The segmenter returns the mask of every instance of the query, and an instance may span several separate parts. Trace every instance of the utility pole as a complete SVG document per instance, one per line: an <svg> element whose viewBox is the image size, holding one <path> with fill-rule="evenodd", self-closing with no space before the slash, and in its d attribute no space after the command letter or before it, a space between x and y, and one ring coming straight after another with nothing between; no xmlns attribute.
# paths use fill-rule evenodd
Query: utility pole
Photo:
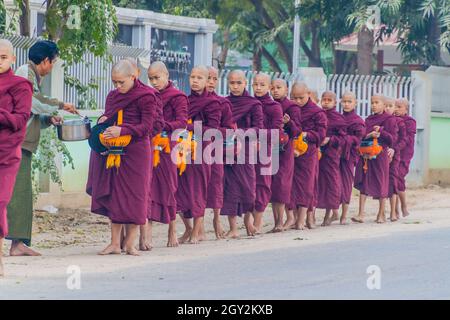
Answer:
<svg viewBox="0 0 450 320"><path fill-rule="evenodd" d="M297 72L299 64L300 52L300 33L301 23L300 18L297 11L300 6L300 0L295 0L295 7L296 13L294 25L293 47L293 64L292 62L293 69L293 73Z"/></svg>

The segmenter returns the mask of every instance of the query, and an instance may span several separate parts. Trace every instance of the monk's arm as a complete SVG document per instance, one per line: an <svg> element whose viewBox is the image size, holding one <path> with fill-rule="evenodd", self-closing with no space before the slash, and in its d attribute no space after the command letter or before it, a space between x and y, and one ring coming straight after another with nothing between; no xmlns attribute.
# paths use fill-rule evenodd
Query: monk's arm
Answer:
<svg viewBox="0 0 450 320"><path fill-rule="evenodd" d="M289 118L290 116L290 121L286 123L286 127L288 128L290 138L294 138L298 136L301 131L300 116L301 118L300 109L295 107L296 108L292 107L288 109Z"/></svg>
<svg viewBox="0 0 450 320"><path fill-rule="evenodd" d="M283 124L283 114L281 106L277 106L273 108L272 107L271 115L270 115L272 119L271 126L271 128L266 128L269 129L281 129Z"/></svg>
<svg viewBox="0 0 450 320"><path fill-rule="evenodd" d="M137 124L126 124L121 125L121 135L131 135L137 137L141 137L149 135L152 130L154 123L153 124L156 114L156 108L154 106L158 103L158 99L153 95L146 95L139 99L137 103L141 112L141 122Z"/></svg>
<svg viewBox="0 0 450 320"><path fill-rule="evenodd" d="M226 137L226 130L229 129L233 129L233 121L232 117L231 106L229 102L222 102L222 104L221 125L219 129L221 132L223 137Z"/></svg>
<svg viewBox="0 0 450 320"><path fill-rule="evenodd" d="M322 112L320 112L315 115L314 114L313 120L315 125L313 130L307 131L307 137L306 135L307 142L315 145L318 147L324 139L326 137L327 125L327 120L326 115Z"/></svg>
<svg viewBox="0 0 450 320"><path fill-rule="evenodd" d="M175 97L172 105L176 106L175 113L175 120L173 121L165 121L164 130L171 132L175 131L177 129L182 129L186 128L188 113L188 101L187 97L183 96L177 96L179 97Z"/></svg>
<svg viewBox="0 0 450 320"><path fill-rule="evenodd" d="M409 119L411 120L405 121L406 129L407 140L409 145L414 145L415 136L417 131L416 125L416 121L413 119Z"/></svg>
<svg viewBox="0 0 450 320"><path fill-rule="evenodd" d="M397 138L398 131L398 127L394 119L388 119L384 125L384 126L380 128L380 140L381 140L383 144L392 149Z"/></svg>
<svg viewBox="0 0 450 320"><path fill-rule="evenodd" d="M207 130L212 128L217 129L220 127L221 113L220 108L219 101L216 100L212 102L205 108L205 114L207 118L205 123L203 125L203 133Z"/></svg>
<svg viewBox="0 0 450 320"><path fill-rule="evenodd" d="M164 117L163 112L163 104L160 95L158 94L155 99L153 104L151 105L154 112L153 119L153 123L152 130L150 131L152 136L155 136L160 133L163 129L165 125Z"/></svg>
<svg viewBox="0 0 450 320"><path fill-rule="evenodd" d="M404 149L406 146L408 142L406 132L406 126L404 121L398 123L399 132L398 133L398 141L396 149L397 153L398 152Z"/></svg>
<svg viewBox="0 0 450 320"><path fill-rule="evenodd" d="M257 132L260 130L258 129L264 128L264 117L261 104L257 104L252 108L251 121L251 128L255 130Z"/></svg>
<svg viewBox="0 0 450 320"><path fill-rule="evenodd" d="M0 109L0 125L3 127L8 127L11 131L16 132L20 130L25 127L30 116L31 109L32 93L31 87L25 83L12 88L11 93L13 97L14 108L12 112L7 112L6 110Z"/></svg>

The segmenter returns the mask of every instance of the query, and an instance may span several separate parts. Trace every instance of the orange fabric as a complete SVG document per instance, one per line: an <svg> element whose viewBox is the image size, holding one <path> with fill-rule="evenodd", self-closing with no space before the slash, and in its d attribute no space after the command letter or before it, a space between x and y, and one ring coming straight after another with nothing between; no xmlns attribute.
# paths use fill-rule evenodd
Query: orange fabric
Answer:
<svg viewBox="0 0 450 320"><path fill-rule="evenodd" d="M370 146L361 146L359 147L359 151L360 155L364 158L364 164L363 168L365 173L367 173L368 169L368 160L370 160L374 159L382 152L383 148L382 146L378 144L378 140L379 139L375 138L373 140L373 144Z"/></svg>

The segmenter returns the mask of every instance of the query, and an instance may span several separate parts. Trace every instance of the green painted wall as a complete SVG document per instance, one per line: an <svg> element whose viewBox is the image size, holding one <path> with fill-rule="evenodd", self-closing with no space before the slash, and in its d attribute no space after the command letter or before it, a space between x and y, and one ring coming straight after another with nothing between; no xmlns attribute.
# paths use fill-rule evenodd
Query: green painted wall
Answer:
<svg viewBox="0 0 450 320"><path fill-rule="evenodd" d="M433 117L433 115L431 119L430 148L430 169L450 169L450 117Z"/></svg>

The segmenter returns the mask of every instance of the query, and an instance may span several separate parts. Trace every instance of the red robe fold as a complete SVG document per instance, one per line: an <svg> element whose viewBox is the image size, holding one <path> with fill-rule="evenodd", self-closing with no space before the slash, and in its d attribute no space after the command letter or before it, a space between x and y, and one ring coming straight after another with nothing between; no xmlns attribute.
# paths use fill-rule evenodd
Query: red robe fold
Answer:
<svg viewBox="0 0 450 320"><path fill-rule="evenodd" d="M256 180L255 165L249 162L249 154L250 148L256 148L256 143L247 141L242 149L243 153L245 149L245 164L233 164L224 166L224 203L221 214L226 215L241 215L254 210L254 205L256 198ZM232 106L233 123L235 123L237 128L245 131L249 129L255 130L257 135L259 129L263 128L263 116L262 105L256 98L251 97L246 90L242 96L238 96L230 95L228 98Z"/></svg>
<svg viewBox="0 0 450 320"><path fill-rule="evenodd" d="M408 115L402 116L400 117L404 120L406 132L406 143L405 147L401 150L400 155L399 173L398 190L400 192L406 191L406 177L409 172L410 163L413 157L414 153L416 129L416 123L415 119Z"/></svg>
<svg viewBox="0 0 450 320"><path fill-rule="evenodd" d="M0 75L0 238L4 238L8 235L7 212L7 206L11 199L15 183L17 173L20 167L21 155L21 145L25 137L26 129L26 125L31 113L32 95L32 84L27 80L19 76L15 76L11 69Z"/></svg>
<svg viewBox="0 0 450 320"><path fill-rule="evenodd" d="M178 187L178 180L177 167L171 158L171 154L160 151L160 162L158 166L153 169L153 173L151 187L152 202L151 202L149 219L161 223L168 223L176 219L177 204L175 195ZM175 88L170 81L168 86L160 92L163 105L163 130L168 134L169 138L176 129L182 129L186 128L188 107L188 98L183 92ZM171 142L171 152L176 143L177 142Z"/></svg>
<svg viewBox="0 0 450 320"><path fill-rule="evenodd" d="M112 123L117 122L117 114L119 110L123 110L123 122L121 135L132 135L132 140L126 148L126 154L121 156L121 165L119 169L114 168L106 169L106 157L91 150L89 172L86 191L92 197L91 212L106 216L114 223L143 225L147 222L149 204L152 166L151 155L150 135L154 125L154 121L161 104L160 98L155 94L155 90L136 80L134 87L128 92L124 94L114 90L109 93L106 101L105 114L108 118L107 122Z"/></svg>
<svg viewBox="0 0 450 320"><path fill-rule="evenodd" d="M281 130L283 123L283 110L280 104L272 99L268 92L265 96L259 97L255 97L262 103L264 118L264 128L268 130L267 134L268 146L268 156L271 157L272 146L270 134L269 130L274 129ZM272 175L262 175L260 170L272 167L271 166L271 162L263 164L259 161L255 166L256 174L256 190L255 211L260 212L264 212L271 198L272 193L271 189L272 179Z"/></svg>
<svg viewBox="0 0 450 320"><path fill-rule="evenodd" d="M325 112L310 99L308 103L301 108L302 115L301 120L301 128L303 132L307 132L307 138L308 148L307 152L303 155L295 158L295 166L292 193L292 199L289 208L292 209L302 207L311 209L317 206L318 196L318 179L319 169L318 148L326 135L327 127L327 118Z"/></svg>
<svg viewBox="0 0 450 320"><path fill-rule="evenodd" d="M287 98L282 99L284 100L278 101L281 105L283 114L289 114L291 121L284 126L284 130L289 136L289 141L279 153L279 170L272 178L272 183L271 188L272 192L271 201L273 203L280 203L289 204L291 200L291 194L293 186L294 170L294 154L293 141L300 133L301 111L300 107L292 101Z"/></svg>
<svg viewBox="0 0 450 320"><path fill-rule="evenodd" d="M342 113L347 124L347 135L345 138L345 145L343 151L343 155L340 160L340 168L342 183L341 203L346 205L350 203L354 180L356 164L359 158L359 153L358 149L360 145L361 141L364 137L366 132L364 120L353 111Z"/></svg>
<svg viewBox="0 0 450 320"><path fill-rule="evenodd" d="M330 138L328 144L322 147L322 156L319 162L318 193L318 199L317 208L328 209L338 209L341 203L342 187L342 183L340 169L340 160L345 143L345 139L347 134L347 124L343 116L334 108L325 111L328 123L326 137Z"/></svg>
<svg viewBox="0 0 450 320"><path fill-rule="evenodd" d="M393 116L383 113L369 116L365 121L366 127L366 135L373 131L374 126L381 126L380 136L378 139L379 144L383 147L383 151L378 155L376 159L368 160L368 170L366 174L363 169L364 163L364 159L360 157L356 168L355 177L355 188L365 195L370 196L376 199L387 198L389 189L389 160L387 152L387 148L392 148L397 138L396 136L398 131L396 122Z"/></svg>
<svg viewBox="0 0 450 320"><path fill-rule="evenodd" d="M394 117L397 123L398 131L397 138L393 146L394 151L395 151L393 159L390 163L389 174L389 187L388 198L399 192L400 177L399 172L401 152L405 147L407 142L406 135L406 128L404 120L400 117Z"/></svg>
<svg viewBox="0 0 450 320"><path fill-rule="evenodd" d="M219 209L223 207L224 191L224 164L214 163L211 166L211 175L209 184L208 188L207 203L207 208L215 209ZM220 103L220 125L219 129L221 132L223 137L226 138L226 129L232 129L233 127L231 108L231 104L227 98L218 96L215 92L210 94L218 99Z"/></svg>
<svg viewBox="0 0 450 320"><path fill-rule="evenodd" d="M182 212L185 218L194 218L203 217L206 209L207 191L211 173L211 166L202 159L202 163L198 164L192 163L187 165L186 171L179 177L178 184L178 189L176 195L178 211ZM203 128L203 132L211 128L217 129L220 125L220 104L218 99L212 96L205 90L201 95L194 92L189 96L189 103L188 118L194 122L201 121ZM205 148L209 144L203 140L202 147L202 153L196 156L201 157ZM188 130L193 130L193 124L188 124Z"/></svg>

